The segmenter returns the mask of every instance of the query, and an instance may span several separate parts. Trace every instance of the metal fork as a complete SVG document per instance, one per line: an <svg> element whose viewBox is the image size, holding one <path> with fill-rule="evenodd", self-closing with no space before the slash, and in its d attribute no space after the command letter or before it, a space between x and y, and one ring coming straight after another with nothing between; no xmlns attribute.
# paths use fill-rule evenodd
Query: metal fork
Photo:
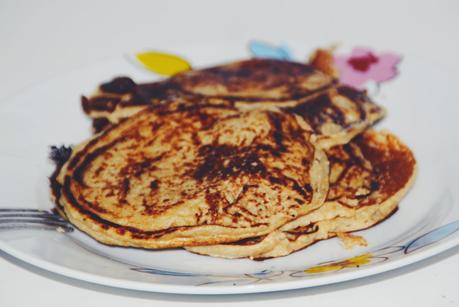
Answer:
<svg viewBox="0 0 459 307"><path fill-rule="evenodd" d="M0 230L27 229L47 229L56 230L60 232L71 232L74 230L70 223L57 214L45 210L31 209L0 208Z"/></svg>

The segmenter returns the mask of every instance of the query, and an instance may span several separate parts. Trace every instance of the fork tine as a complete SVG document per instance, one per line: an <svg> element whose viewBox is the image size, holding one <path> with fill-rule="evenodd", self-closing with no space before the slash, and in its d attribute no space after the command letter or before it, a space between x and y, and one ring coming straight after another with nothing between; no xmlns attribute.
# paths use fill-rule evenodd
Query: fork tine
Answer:
<svg viewBox="0 0 459 307"><path fill-rule="evenodd" d="M24 209L4 208L0 208L0 218L4 218L6 217L8 218L15 217L19 218L24 217L48 217L63 220L63 218L59 216L59 215L49 211L37 209Z"/></svg>
<svg viewBox="0 0 459 307"><path fill-rule="evenodd" d="M55 213L51 211L46 210L34 209L20 209L4 208L0 208L0 215L7 214L32 214L51 215L55 215Z"/></svg>
<svg viewBox="0 0 459 307"><path fill-rule="evenodd" d="M0 223L0 231L7 230L5 231L12 230L32 229L45 230L52 230L64 233L70 233L74 231L73 227L60 225L37 224L6 224L4 225Z"/></svg>
<svg viewBox="0 0 459 307"><path fill-rule="evenodd" d="M46 210L37 209L33 209L15 208L0 208L0 213L3 212L29 212L42 213L46 213L53 214Z"/></svg>
<svg viewBox="0 0 459 307"><path fill-rule="evenodd" d="M27 212L21 213L17 213L13 212L9 213L4 213L0 212L0 220L4 218L42 218L56 220L61 221L65 221L65 219L64 219L58 215L54 214L44 213L25 213Z"/></svg>
<svg viewBox="0 0 459 307"><path fill-rule="evenodd" d="M25 218L23 219L9 218L11 219L6 218L0 220L0 224L13 223L30 223L34 224L34 223L38 224L42 223L43 224L50 224L63 225L67 225L69 224L65 221L61 221L49 219L29 219Z"/></svg>
<svg viewBox="0 0 459 307"><path fill-rule="evenodd" d="M65 232L69 232L73 231L73 227L67 222L63 220L62 221L46 219L10 219L4 218L6 219L0 219L0 230L7 229L13 229L36 228L43 228L47 229L51 228L56 229L60 229Z"/></svg>
<svg viewBox="0 0 459 307"><path fill-rule="evenodd" d="M48 229L59 229L65 232L69 232L73 231L73 227L62 217L49 211L37 209L27 209L5 208L0 208L0 230L11 229L37 228Z"/></svg>

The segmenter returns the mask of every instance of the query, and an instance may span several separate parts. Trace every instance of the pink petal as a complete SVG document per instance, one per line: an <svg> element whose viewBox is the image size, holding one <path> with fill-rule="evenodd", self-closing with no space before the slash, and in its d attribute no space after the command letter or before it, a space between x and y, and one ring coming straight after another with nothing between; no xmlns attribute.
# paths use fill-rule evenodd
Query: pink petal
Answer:
<svg viewBox="0 0 459 307"><path fill-rule="evenodd" d="M368 73L357 72L353 71L351 66L351 68L347 70L340 70L340 81L342 84L349 85L356 88L362 88L363 84L368 80L369 80L368 75Z"/></svg>
<svg viewBox="0 0 459 307"><path fill-rule="evenodd" d="M354 48L350 55L339 55L334 57L335 64L340 72L340 82L357 88L362 88L365 83L370 80L373 80L377 82L387 81L395 77L397 73L396 65L400 62L401 58L400 56L393 53L389 53L375 54L378 58L378 62L370 65L368 71L360 71L353 68L348 62L350 58L364 56L373 51L370 49L361 47L359 48Z"/></svg>
<svg viewBox="0 0 459 307"><path fill-rule="evenodd" d="M387 66L394 66L398 64L401 60L401 56L393 53L383 53L378 56L379 58L379 62L382 63Z"/></svg>
<svg viewBox="0 0 459 307"><path fill-rule="evenodd" d="M393 54L384 54L379 57L379 62L371 66L368 72L368 78L377 82L387 81L393 78L397 75L397 70L396 65L400 62L401 58L400 56Z"/></svg>

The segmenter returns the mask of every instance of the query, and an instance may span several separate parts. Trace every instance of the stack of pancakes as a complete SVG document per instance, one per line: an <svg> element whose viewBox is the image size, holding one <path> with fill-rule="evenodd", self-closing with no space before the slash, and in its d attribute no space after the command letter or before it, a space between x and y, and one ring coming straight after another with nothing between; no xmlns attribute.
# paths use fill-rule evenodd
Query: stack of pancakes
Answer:
<svg viewBox="0 0 459 307"><path fill-rule="evenodd" d="M70 155L59 164L50 181L57 210L79 229L104 244L155 249L182 247L195 253L220 257L262 259L287 255L320 240L336 236L352 238L348 233L370 227L390 216L414 180L416 162L409 148L392 134L368 129L384 116L384 110L370 100L366 93L340 84L334 76L323 72L310 64L264 59L252 59L200 70L192 70L155 83L137 84L127 77L116 78L100 86L94 95L82 98L83 110L92 118L95 135L84 143L74 147Z"/></svg>

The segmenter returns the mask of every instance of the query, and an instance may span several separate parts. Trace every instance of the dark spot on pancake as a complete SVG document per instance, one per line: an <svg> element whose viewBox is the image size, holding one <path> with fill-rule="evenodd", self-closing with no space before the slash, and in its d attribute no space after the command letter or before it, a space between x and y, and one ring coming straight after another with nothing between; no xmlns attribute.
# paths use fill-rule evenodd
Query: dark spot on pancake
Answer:
<svg viewBox="0 0 459 307"><path fill-rule="evenodd" d="M239 245L243 246L254 245L263 241L266 236L260 236L256 237L253 237L239 240L239 241L228 243L225 244L227 245Z"/></svg>
<svg viewBox="0 0 459 307"><path fill-rule="evenodd" d="M241 214L238 212L234 212L232 215L232 221L233 223L237 223L238 222L240 217L241 217Z"/></svg>
<svg viewBox="0 0 459 307"><path fill-rule="evenodd" d="M367 96L366 91L362 91L354 88L353 87L345 86L342 85L337 88L339 94L348 98L353 101L363 101L367 100Z"/></svg>
<svg viewBox="0 0 459 307"><path fill-rule="evenodd" d="M380 185L379 184L376 180L372 180L370 186L371 190L374 191L378 190Z"/></svg>
<svg viewBox="0 0 459 307"><path fill-rule="evenodd" d="M107 166L105 163L101 163L103 164L97 168L94 173L95 176L98 177L100 176L101 172L105 170Z"/></svg>
<svg viewBox="0 0 459 307"><path fill-rule="evenodd" d="M283 182L284 181L279 178L273 177L275 176L270 176L269 179L270 182L274 184L282 184Z"/></svg>
<svg viewBox="0 0 459 307"><path fill-rule="evenodd" d="M279 114L274 113L270 112L268 115L272 125L273 130L272 133L274 139L277 147L278 152L277 154L278 156L280 152L284 152L286 149L283 143L284 134L282 128L282 122L280 117Z"/></svg>
<svg viewBox="0 0 459 307"><path fill-rule="evenodd" d="M57 167L61 167L70 157L72 153L72 147L70 146L60 145L62 146L51 146L50 149L49 158L54 162Z"/></svg>
<svg viewBox="0 0 459 307"><path fill-rule="evenodd" d="M60 170L60 168L56 168L56 169L53 173L49 178L49 180L51 192L55 199L55 205L57 206L61 205L59 203L59 201L61 194L61 189L62 185L57 181L57 175L59 174Z"/></svg>
<svg viewBox="0 0 459 307"><path fill-rule="evenodd" d="M313 233L317 232L319 229L319 227L314 223L312 223L307 225L301 226L299 226L291 230L287 231L284 231L287 233L295 236L299 236Z"/></svg>
<svg viewBox="0 0 459 307"><path fill-rule="evenodd" d="M137 89L140 94L146 97L159 99L174 98L177 91L179 91L179 86L169 79L165 81L152 83L139 85Z"/></svg>
<svg viewBox="0 0 459 307"><path fill-rule="evenodd" d="M87 97L83 96L82 95L81 100L83 111L87 114L89 114L90 113L92 109L91 106L90 101Z"/></svg>
<svg viewBox="0 0 459 307"><path fill-rule="evenodd" d="M95 133L98 133L104 130L112 124L107 118L99 117L101 118L94 118L92 122L92 126L94 130Z"/></svg>
<svg viewBox="0 0 459 307"><path fill-rule="evenodd" d="M112 81L105 83L100 86L100 90L107 93L119 94L123 94L132 92L136 86L135 82L131 79L128 77L117 77L112 80Z"/></svg>
<svg viewBox="0 0 459 307"><path fill-rule="evenodd" d="M113 112L120 101L120 98L111 96L106 96L100 95L102 96L95 96L88 99L84 97L82 97L82 104L83 108L86 113L89 113L93 111L108 112Z"/></svg>
<svg viewBox="0 0 459 307"><path fill-rule="evenodd" d="M151 124L151 128L152 132L154 132L160 128L162 124L160 121L156 121Z"/></svg>
<svg viewBox="0 0 459 307"><path fill-rule="evenodd" d="M200 209L199 211L195 213L195 217L197 222L199 222L201 220L203 213Z"/></svg>
<svg viewBox="0 0 459 307"><path fill-rule="evenodd" d="M133 168L132 176L139 177L144 171L146 169L149 167L152 161L148 160L146 160L136 164L135 165Z"/></svg>
<svg viewBox="0 0 459 307"><path fill-rule="evenodd" d="M63 145L59 146L51 146L50 148L49 159L53 161L55 165L55 169L49 178L50 188L55 200L56 205L59 206L59 200L61 195L61 191L62 185L57 181L57 177L59 174L63 166L69 159L72 153L72 146L67 146L69 147Z"/></svg>
<svg viewBox="0 0 459 307"><path fill-rule="evenodd" d="M193 143L195 146L199 146L201 143L201 142L197 133L195 132L193 132L192 135L192 139Z"/></svg>
<svg viewBox="0 0 459 307"><path fill-rule="evenodd" d="M132 160L128 160L128 162L125 167L122 168L119 173L121 177L127 177L125 176L132 177L140 177L144 172L149 171L156 169L156 167L155 163L159 161L163 158L164 154L164 153L156 157L150 158L144 158L140 161Z"/></svg>
<svg viewBox="0 0 459 307"><path fill-rule="evenodd" d="M321 133L320 129L323 124L331 121L339 125L344 126L345 122L344 117L340 109L334 105L330 97L330 93L325 93L317 96L309 100L294 107L289 108L285 108L286 111L296 114L304 118L307 123L311 126L316 133Z"/></svg>
<svg viewBox="0 0 459 307"><path fill-rule="evenodd" d="M158 181L159 180L154 180L150 182L150 186L151 190L155 190L158 189L159 186Z"/></svg>
<svg viewBox="0 0 459 307"><path fill-rule="evenodd" d="M259 156L254 148L250 147L244 147L240 148L228 145L204 145L199 150L199 156L202 157L203 162L199 165L194 173L194 177L198 180L202 180L206 178L210 180L215 179L224 179L232 176L236 176L242 173L251 174L262 174L266 172L265 167L259 158Z"/></svg>
<svg viewBox="0 0 459 307"><path fill-rule="evenodd" d="M151 103L150 97L149 97L138 92L131 94L130 98L127 100L123 101L121 105L124 106L137 106L150 105Z"/></svg>
<svg viewBox="0 0 459 307"><path fill-rule="evenodd" d="M296 203L297 202L300 206L301 205L305 202L303 200L296 198L294 199Z"/></svg>
<svg viewBox="0 0 459 307"><path fill-rule="evenodd" d="M211 192L207 191L205 198L208 205L210 215L211 219L211 223L215 223L218 216L221 200L222 202L222 196L217 192Z"/></svg>
<svg viewBox="0 0 459 307"><path fill-rule="evenodd" d="M125 195L129 192L130 186L130 182L129 178L124 178L122 182L122 188L121 190L123 195Z"/></svg>
<svg viewBox="0 0 459 307"><path fill-rule="evenodd" d="M202 126L202 129L205 130L211 129L217 120L215 117L205 113L206 112L197 112L197 114Z"/></svg>
<svg viewBox="0 0 459 307"><path fill-rule="evenodd" d="M309 200L311 197L311 193L309 193L306 189L302 187L294 180L290 180L292 183L292 188L298 193L304 197L304 198Z"/></svg>

